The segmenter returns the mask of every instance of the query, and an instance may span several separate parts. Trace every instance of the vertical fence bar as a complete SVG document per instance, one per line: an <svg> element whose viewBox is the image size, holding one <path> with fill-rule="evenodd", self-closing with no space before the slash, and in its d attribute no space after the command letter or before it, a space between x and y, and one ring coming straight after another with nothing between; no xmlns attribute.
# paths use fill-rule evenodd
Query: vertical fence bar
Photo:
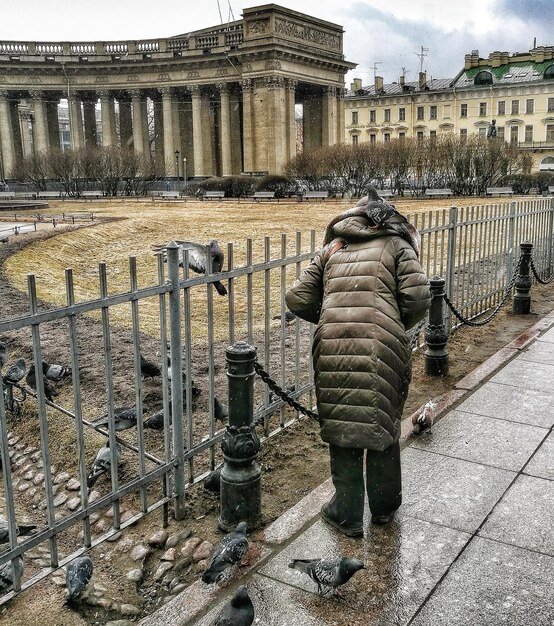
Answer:
<svg viewBox="0 0 554 626"><path fill-rule="evenodd" d="M213 294L214 288L212 283L207 283L207 339L208 361L208 391L209 403L208 407L209 421L209 437L213 441L215 433L214 398L215 394L215 378L214 355L214 317ZM215 446L210 446L210 461L212 471L215 466ZM212 259L210 253L207 256L207 266L206 271L207 275L212 275Z"/></svg>
<svg viewBox="0 0 554 626"><path fill-rule="evenodd" d="M78 346L75 315L69 312L68 319L69 341L70 346L71 360L72 388L73 392L77 450L77 457L79 469L79 477L81 486L86 485L87 481L86 459L84 441L84 435L82 417L82 408L79 371ZM75 303L73 275L72 268L65 269L66 297L68 307L72 307ZM83 519L83 543L87 548L91 546L91 538L90 519L87 513ZM81 487L80 494L81 506L83 511L87 511L88 507L88 490Z"/></svg>
<svg viewBox="0 0 554 626"><path fill-rule="evenodd" d="M145 447L144 440L143 411L141 376L140 345L140 336L138 299L134 298L131 302L132 333L135 382L135 403L137 418L137 427L139 458L139 474L142 479L146 472L144 452ZM137 293L138 287L136 257L132 256L129 259L130 289L132 293ZM147 490L146 485L141 485L141 501L142 513L146 512L148 507L147 498Z"/></svg>
<svg viewBox="0 0 554 626"><path fill-rule="evenodd" d="M55 513L53 487L53 479L51 471L51 464L49 446L48 426L45 401L44 380L42 373L42 358L39 323L32 323L31 328L36 381L36 385L41 446L44 469L44 483L46 492L47 518L49 530L55 527ZM28 289L30 305L30 312L33 317L38 311L38 300L36 292L36 280L34 274L28 274ZM50 539L50 558L52 567L58 567L58 556L57 537L54 533ZM7 457L6 463L10 462Z"/></svg>
<svg viewBox="0 0 554 626"><path fill-rule="evenodd" d="M112 493L117 495L119 482L118 475L118 459L116 437L115 433L114 412L113 377L111 349L111 344L109 314L109 305L103 305L101 311L105 369L106 391L108 420L108 424L111 471L111 479ZM106 264L102 261L99 265L100 295L101 299L105 300L108 296ZM113 503L113 526L117 531L120 527L120 503L119 498L114 498Z"/></svg>
<svg viewBox="0 0 554 626"><path fill-rule="evenodd" d="M172 287L169 297L170 344L171 348L171 394L173 429L173 453L176 463L174 474L174 484L175 488L174 501L174 515L177 520L183 519L185 515L184 505L185 493L184 466L183 408L183 401L181 363L182 346L181 337L181 316L179 278L179 247L175 242L171 242L167 247L168 276Z"/></svg>
<svg viewBox="0 0 554 626"><path fill-rule="evenodd" d="M453 302L455 262L455 246L457 234L458 210L457 206L453 205L450 209L449 216L449 222L447 238L446 280L446 293L449 299ZM446 323L448 331L449 332L452 325L452 313L448 308Z"/></svg>
<svg viewBox="0 0 554 626"><path fill-rule="evenodd" d="M554 233L554 197L550 202L550 208L548 212L547 227L547 248L546 252L547 268L548 276L552 273L553 262L552 261L552 257Z"/></svg>
<svg viewBox="0 0 554 626"><path fill-rule="evenodd" d="M285 317L286 305L285 301L286 287L286 266L284 263L281 267L280 276L280 318L281 322L280 331L280 384L281 388L285 389L285 332L286 322ZM287 255L287 238L286 234L281 234L281 258L285 259ZM282 428L285 423L285 409L283 404L280 410L280 424Z"/></svg>
<svg viewBox="0 0 554 626"><path fill-rule="evenodd" d="M264 272L264 366L266 371L270 372L270 323L271 315L270 310L271 288L271 269L265 269ZM264 238L264 262L268 264L271 258L270 237L266 236ZM267 406L269 402L269 388L264 384L264 406Z"/></svg>
<svg viewBox="0 0 554 626"><path fill-rule="evenodd" d="M234 279L229 277L228 282L228 307L229 313L228 317L229 325L229 345L232 345L235 341L235 318ZM229 242L227 246L227 261L228 259L227 267L230 272L234 267L234 250L233 243Z"/></svg>
<svg viewBox="0 0 554 626"><path fill-rule="evenodd" d="M185 286L183 290L185 337L185 381L186 389L185 393L187 433L187 445L189 449L193 449L194 441L192 403L192 337L190 293L190 287ZM183 263L183 274L185 282L189 279L190 275L189 256L189 251L185 249ZM194 462L194 457L191 456L188 461L188 473L189 481L193 482L195 473ZM182 360L179 354L179 363Z"/></svg>
<svg viewBox="0 0 554 626"><path fill-rule="evenodd" d="M508 284L512 281L514 266L514 257L515 253L514 249L515 243L516 217L516 201L511 201L508 220L508 246L507 255L506 278L506 283Z"/></svg>
<svg viewBox="0 0 554 626"><path fill-rule="evenodd" d="M312 229L310 232L310 247L311 259L315 255L316 245L316 232ZM311 346L313 345L313 341L315 329L315 324L309 324L309 354L311 354ZM310 384L314 380L313 359L308 357L308 370ZM310 404L312 407L314 402L313 393L313 384L309 396L310 400Z"/></svg>
<svg viewBox="0 0 554 626"><path fill-rule="evenodd" d="M295 379L294 384L297 391L300 387L300 378L299 374L300 366L300 347L301 338L300 331L300 319L296 316L294 321L295 325ZM302 237L301 232L296 231L295 252L298 259L302 252ZM301 274L301 261L297 260L295 264L295 278L298 279Z"/></svg>
<svg viewBox="0 0 554 626"><path fill-rule="evenodd" d="M456 272L457 276L455 294L455 306L460 310L460 288L463 283L462 251L463 233L464 229L465 213L466 210L463 206L458 217L457 241Z"/></svg>
<svg viewBox="0 0 554 626"><path fill-rule="evenodd" d="M247 289L246 299L247 313L247 341L249 344L253 344L253 275L252 271L249 271L246 277ZM246 265L248 268L252 268L253 262L253 256L252 239L248 238L246 242Z"/></svg>

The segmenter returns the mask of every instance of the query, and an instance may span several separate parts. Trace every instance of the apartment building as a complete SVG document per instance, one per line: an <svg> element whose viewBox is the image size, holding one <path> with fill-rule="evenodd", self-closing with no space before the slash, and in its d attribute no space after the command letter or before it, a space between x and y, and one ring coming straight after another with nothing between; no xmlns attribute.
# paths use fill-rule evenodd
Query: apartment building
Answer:
<svg viewBox="0 0 554 626"><path fill-rule="evenodd" d="M454 133L461 137L476 134L485 138L494 119L497 137L518 145L532 155L533 171L554 170L554 46L539 46L525 53L492 52L486 59L481 58L477 49L466 55L463 69L452 79L428 79L425 72L420 72L418 82L407 82L402 75L397 82L385 85L378 75L373 86L363 87L360 79L354 79L345 101L345 142L350 143L387 141L400 138L433 138L445 133Z"/></svg>

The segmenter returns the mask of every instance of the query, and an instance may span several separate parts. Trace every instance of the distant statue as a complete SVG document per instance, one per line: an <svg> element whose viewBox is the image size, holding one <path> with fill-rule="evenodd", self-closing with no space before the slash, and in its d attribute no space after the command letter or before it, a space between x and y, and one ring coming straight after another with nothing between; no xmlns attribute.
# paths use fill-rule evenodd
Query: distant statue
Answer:
<svg viewBox="0 0 554 626"><path fill-rule="evenodd" d="M496 121L497 120L493 119L487 131L487 138L494 138L497 136L497 132Z"/></svg>

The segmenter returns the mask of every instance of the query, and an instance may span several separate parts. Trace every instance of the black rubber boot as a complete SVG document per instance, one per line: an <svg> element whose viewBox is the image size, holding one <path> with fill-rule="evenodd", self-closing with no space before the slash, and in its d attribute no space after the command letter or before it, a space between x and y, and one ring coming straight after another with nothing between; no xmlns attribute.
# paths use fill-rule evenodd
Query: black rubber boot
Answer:
<svg viewBox="0 0 554 626"><path fill-rule="evenodd" d="M400 447L398 442L381 452L368 450L366 454L366 487L370 509L372 514L372 522L376 524L387 524L394 516L394 512L400 507L402 500L401 467L400 460Z"/></svg>

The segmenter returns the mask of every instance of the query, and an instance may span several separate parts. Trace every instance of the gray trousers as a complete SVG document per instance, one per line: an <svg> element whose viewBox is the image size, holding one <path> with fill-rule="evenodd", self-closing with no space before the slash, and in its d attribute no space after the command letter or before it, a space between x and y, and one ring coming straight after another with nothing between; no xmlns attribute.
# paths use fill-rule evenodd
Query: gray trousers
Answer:
<svg viewBox="0 0 554 626"><path fill-rule="evenodd" d="M353 448L343 448L330 444L331 475L336 492L331 501L330 506L334 517L343 524L350 526L362 525L365 496L366 491L371 514L375 516L388 515L400 507L402 499L400 449L398 441L382 452ZM364 452L365 454L366 476L365 487L363 472Z"/></svg>

